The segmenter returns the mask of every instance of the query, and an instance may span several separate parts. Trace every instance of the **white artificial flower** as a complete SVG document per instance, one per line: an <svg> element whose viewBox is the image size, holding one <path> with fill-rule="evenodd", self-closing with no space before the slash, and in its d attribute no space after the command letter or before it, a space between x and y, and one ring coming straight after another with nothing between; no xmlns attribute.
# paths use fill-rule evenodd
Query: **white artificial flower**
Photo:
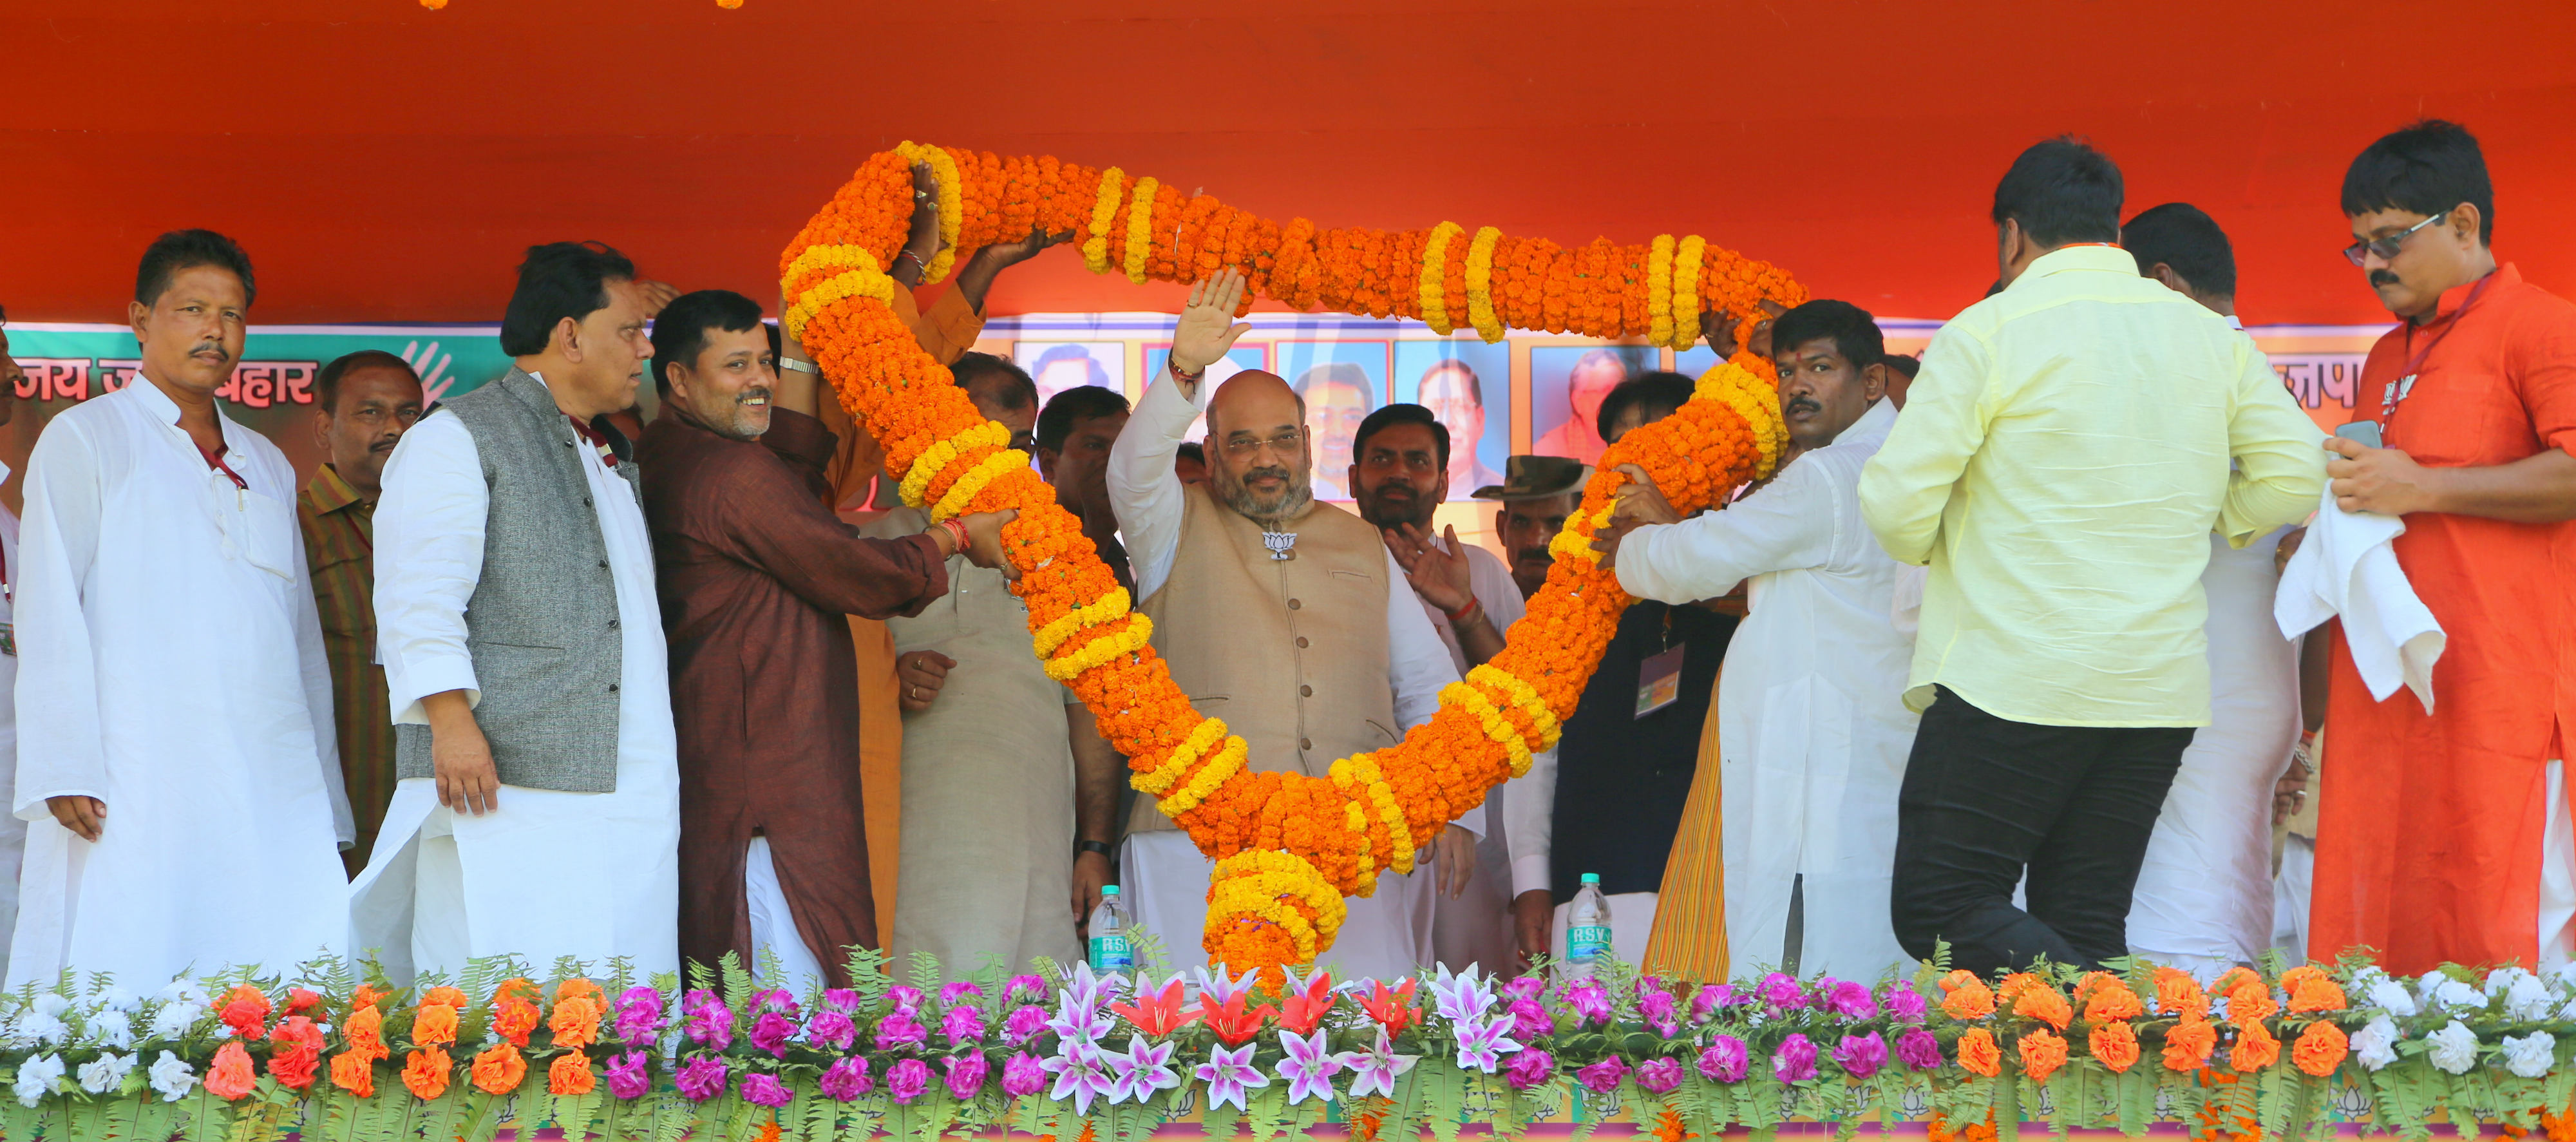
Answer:
<svg viewBox="0 0 2576 1142"><path fill-rule="evenodd" d="M34 1010L46 1016L59 1016L70 1009L71 1003L67 997L54 993L48 992L37 995L31 1003Z"/></svg>
<svg viewBox="0 0 2576 1142"><path fill-rule="evenodd" d="M95 1004L103 1010L130 1013L140 1010L141 998L128 990L116 985L111 985L95 994Z"/></svg>
<svg viewBox="0 0 2576 1142"><path fill-rule="evenodd" d="M2544 1077L2553 1067L2555 1062L2555 1041L2553 1036L2543 1030L2521 1037L2507 1036L2502 1039L2502 1057L2508 1070L2519 1077L2530 1078Z"/></svg>
<svg viewBox="0 0 2576 1142"><path fill-rule="evenodd" d="M2465 1074L2477 1061L2478 1041L2474 1032L2457 1019L2453 1019L2445 1027L2430 1034L2426 1040L2429 1046L2428 1058L2436 1068L2453 1075Z"/></svg>
<svg viewBox="0 0 2576 1142"><path fill-rule="evenodd" d="M2527 972L2522 972L2509 983L2504 994L2505 1007L2508 1017L2517 1020L2539 1020L2547 1016L2553 1004L2554 997L2550 989L2540 978Z"/></svg>
<svg viewBox="0 0 2576 1142"><path fill-rule="evenodd" d="M122 1056L109 1052L78 1069L77 1076L82 1088L91 1094L105 1094L118 1087L135 1064L136 1056L128 1055Z"/></svg>
<svg viewBox="0 0 2576 1142"><path fill-rule="evenodd" d="M2366 1070L2376 1072L2398 1058L2393 1048L2401 1035L2388 1016L2383 1014L2374 1018L2363 1028L2351 1036L2350 1043L2355 1054Z"/></svg>
<svg viewBox="0 0 2576 1142"><path fill-rule="evenodd" d="M2563 991L2576 989L2576 960L2554 967L2548 974L2549 982Z"/></svg>
<svg viewBox="0 0 2576 1142"><path fill-rule="evenodd" d="M148 1070L149 1082L152 1089L163 1096L166 1102L176 1103L193 1088L197 1080L190 1065L168 1050L162 1050L158 1059Z"/></svg>
<svg viewBox="0 0 2576 1142"><path fill-rule="evenodd" d="M2459 1009L2480 1010L2486 1006L2486 996L2477 989L2463 982L2445 977L2426 994L2427 1006L2432 1009Z"/></svg>
<svg viewBox="0 0 2576 1142"><path fill-rule="evenodd" d="M91 1039L101 1046L121 1050L131 1047L134 1040L134 1023L131 1015L115 1011L101 1011L90 1022Z"/></svg>
<svg viewBox="0 0 2576 1142"><path fill-rule="evenodd" d="M57 1045L69 1036L70 1028L64 1021L39 1009L25 1012L15 1024L15 1031L18 1036L44 1045Z"/></svg>
<svg viewBox="0 0 2576 1142"><path fill-rule="evenodd" d="M25 1107L36 1107L43 1097L55 1089L55 1083L65 1074L65 1066L58 1054L50 1054L42 1057L29 1059L19 1065L13 1085L13 1091Z"/></svg>
<svg viewBox="0 0 2576 1142"><path fill-rule="evenodd" d="M2366 1006L2382 1008L2392 1015L2403 1017L2415 1015L2419 1009L2412 994L2403 983L2383 974L2367 984L2365 992Z"/></svg>
<svg viewBox="0 0 2576 1142"><path fill-rule="evenodd" d="M178 977L157 992L154 998L165 1002L188 1003L202 1006L210 1002L209 994L192 981Z"/></svg>
<svg viewBox="0 0 2576 1142"><path fill-rule="evenodd" d="M2505 994L2519 979L2527 977L2534 978L2531 973L2521 967L2510 965L2490 971L2483 981L2483 991L2490 997Z"/></svg>
<svg viewBox="0 0 2576 1142"><path fill-rule="evenodd" d="M203 1006L187 1000L179 1000L166 1003L156 1012L148 1030L148 1035L155 1039L176 1039L184 1036L207 1012Z"/></svg>

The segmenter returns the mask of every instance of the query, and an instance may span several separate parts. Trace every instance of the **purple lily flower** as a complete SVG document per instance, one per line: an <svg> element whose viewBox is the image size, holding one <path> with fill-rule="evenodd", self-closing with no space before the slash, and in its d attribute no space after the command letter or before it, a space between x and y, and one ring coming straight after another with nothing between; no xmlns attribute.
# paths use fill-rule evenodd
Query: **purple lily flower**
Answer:
<svg viewBox="0 0 2576 1142"><path fill-rule="evenodd" d="M980 987L970 981L954 981L944 985L938 992L939 1002L943 1005L954 1005L958 1003L961 996L970 996L978 1000L985 996Z"/></svg>
<svg viewBox="0 0 2576 1142"><path fill-rule="evenodd" d="M1826 1007L1836 1014L1852 1019L1869 1019L1879 1014L1879 1005L1868 986L1857 982L1838 981L1826 999Z"/></svg>
<svg viewBox="0 0 2576 1142"><path fill-rule="evenodd" d="M1097 1010L1126 983L1125 977L1120 973L1112 972L1106 978L1094 977L1087 962L1078 962L1058 995L1060 1007L1069 1007L1088 1012Z"/></svg>
<svg viewBox="0 0 2576 1142"><path fill-rule="evenodd" d="M1897 1058L1913 1071L1937 1070L1942 1064L1942 1055L1938 1039L1933 1033L1921 1028L1915 1028L1900 1035L1894 1048Z"/></svg>
<svg viewBox="0 0 2576 1142"><path fill-rule="evenodd" d="M1775 1076L1783 1083L1792 1083L1814 1079L1817 1074L1818 1051L1812 1041L1803 1033L1793 1033L1786 1037L1772 1058Z"/></svg>
<svg viewBox="0 0 2576 1142"><path fill-rule="evenodd" d="M1242 977L1232 977L1224 966L1220 965L1212 976L1206 967L1193 968L1190 974L1191 985L1221 1006L1227 1003L1237 994L1250 990L1257 977L1257 971L1246 972Z"/></svg>
<svg viewBox="0 0 2576 1142"><path fill-rule="evenodd" d="M1926 1020L1928 1004L1925 997L1913 989L1910 984L1901 984L1889 991L1886 1000L1886 1006L1891 1016L1899 1022L1919 1024Z"/></svg>
<svg viewBox="0 0 2576 1142"><path fill-rule="evenodd" d="M1107 1095L1115 1081L1102 1054L1091 1041L1066 1038L1060 1041L1057 1054L1042 1060L1042 1068L1057 1077L1048 1098L1058 1102L1073 1100L1077 1114L1086 1114L1093 1099Z"/></svg>
<svg viewBox="0 0 2576 1142"><path fill-rule="evenodd" d="M1517 1090L1526 1090L1545 1083L1554 1073L1556 1064L1551 1054L1539 1047L1527 1047L1511 1056L1504 1068L1505 1079Z"/></svg>
<svg viewBox="0 0 2576 1142"><path fill-rule="evenodd" d="M1685 1073L1683 1065L1677 1058L1659 1057L1638 1064L1635 1074L1636 1081L1641 1088L1651 1093L1660 1094L1671 1093L1681 1085Z"/></svg>
<svg viewBox="0 0 2576 1142"><path fill-rule="evenodd" d="M1485 979L1477 974L1472 966L1467 972L1453 975L1443 966L1430 988L1435 999L1435 1009L1438 1015L1455 1023L1462 1024L1481 1019L1497 1000Z"/></svg>
<svg viewBox="0 0 2576 1142"><path fill-rule="evenodd" d="M1006 1040L1013 1046L1024 1046L1038 1034L1047 1029L1048 1019L1046 1010L1034 1004L1023 1004L1014 1010L1006 1020L1003 1028Z"/></svg>
<svg viewBox="0 0 2576 1142"><path fill-rule="evenodd" d="M875 1087L864 1056L848 1056L835 1061L822 1075L818 1084L822 1093L836 1101L849 1102L870 1093Z"/></svg>
<svg viewBox="0 0 2576 1142"><path fill-rule="evenodd" d="M809 1019L806 1031L808 1041L817 1045L828 1046L835 1050L846 1051L856 1039L857 1029L852 1017L840 1011L827 1008L816 1011Z"/></svg>
<svg viewBox="0 0 2576 1142"><path fill-rule="evenodd" d="M1733 1083L1742 1081L1749 1072L1750 1062L1748 1046L1744 1041L1731 1035L1720 1034L1713 1037L1709 1046L1702 1051L1696 1067L1703 1076L1718 1082Z"/></svg>
<svg viewBox="0 0 2576 1142"><path fill-rule="evenodd" d="M1168 1064L1176 1048L1170 1042L1151 1046L1143 1038L1130 1036L1126 1052L1103 1054L1114 1077L1108 1098L1112 1104L1127 1101L1143 1103L1158 1091L1179 1086L1182 1078Z"/></svg>
<svg viewBox="0 0 2576 1142"><path fill-rule="evenodd" d="M886 1085L888 1093L897 1104L909 1105L927 1091L931 1075L927 1063L917 1058L904 1058L888 1067Z"/></svg>
<svg viewBox="0 0 2576 1142"><path fill-rule="evenodd" d="M1044 978L1033 974L1023 974L1011 976L1005 985L1003 1000L1005 1004L1027 1001L1043 1000L1047 990Z"/></svg>
<svg viewBox="0 0 2576 1142"><path fill-rule="evenodd" d="M1845 1035L1834 1050L1834 1061L1852 1078L1866 1079L1877 1073L1886 1063L1889 1053L1887 1044L1878 1032L1873 1031L1863 1035Z"/></svg>
<svg viewBox="0 0 2576 1142"><path fill-rule="evenodd" d="M1524 1042L1530 1042L1553 1033L1555 1029L1553 1018L1540 1001L1531 997L1512 1000L1508 1010L1513 1022L1513 1035Z"/></svg>
<svg viewBox="0 0 2576 1142"><path fill-rule="evenodd" d="M710 1056L696 1056L685 1063L674 1076L675 1086L684 1096L695 1102L705 1102L725 1092L730 1069L722 1058Z"/></svg>
<svg viewBox="0 0 2576 1142"><path fill-rule="evenodd" d="M648 1068L648 1054L643 1051L634 1051L619 1055L610 1055L606 1069L611 1094L619 1099L630 1100L642 1097L650 1091L651 1083Z"/></svg>
<svg viewBox="0 0 2576 1142"><path fill-rule="evenodd" d="M775 1010L764 1010L755 1021L748 1038L755 1048L781 1058L798 1027L790 1017Z"/></svg>
<svg viewBox="0 0 2576 1142"><path fill-rule="evenodd" d="M982 1009L971 1006L958 1006L949 1008L942 1020L942 1029L951 1047L963 1046L969 1043L980 1043L985 1031Z"/></svg>
<svg viewBox="0 0 2576 1142"><path fill-rule="evenodd" d="M1008 1097L1019 1098L1032 1096L1045 1089L1047 1080L1045 1068L1036 1055L1023 1051L1011 1056L1005 1061L1002 1080L1003 1091Z"/></svg>
<svg viewBox="0 0 2576 1142"><path fill-rule="evenodd" d="M745 1102L774 1108L786 1106L793 1098L792 1094L773 1074L755 1073L745 1076L740 1086L740 1095Z"/></svg>
<svg viewBox="0 0 2576 1142"><path fill-rule="evenodd" d="M1512 1017L1505 1015L1486 1020L1465 1020L1455 1024L1458 1040L1457 1067L1491 1075L1500 1067L1502 1055L1520 1050L1522 1044L1506 1036L1514 1023Z"/></svg>
<svg viewBox="0 0 2576 1142"><path fill-rule="evenodd" d="M1231 1052L1220 1043L1212 1047L1208 1062L1197 1065L1193 1071L1194 1076L1207 1085L1210 1106L1221 1106L1230 1102L1240 1110L1248 1110L1248 1089L1269 1086L1270 1078L1250 1063L1256 1044L1249 1042Z"/></svg>
<svg viewBox="0 0 2576 1142"><path fill-rule="evenodd" d="M1775 1016L1789 1010L1800 1009L1808 1006L1808 996L1796 979L1784 973L1774 972L1766 976L1757 989L1758 997L1770 1006Z"/></svg>
<svg viewBox="0 0 2576 1142"><path fill-rule="evenodd" d="M989 1064L982 1052L970 1052L962 1056L952 1056L942 1061L946 1071L945 1082L952 1097L962 1101L973 1099L979 1094L988 1078Z"/></svg>
<svg viewBox="0 0 2576 1142"><path fill-rule="evenodd" d="M1354 1098L1363 1097L1373 1092L1393 1096L1397 1077L1411 1069L1421 1056L1395 1055L1387 1032L1381 1026L1374 1044L1368 1051L1342 1053L1339 1061L1354 1074L1349 1094Z"/></svg>
<svg viewBox="0 0 2576 1142"><path fill-rule="evenodd" d="M1579 1023L1586 1022L1608 1023L1611 1013L1611 1001L1605 989L1595 979L1584 979L1574 983L1564 990L1563 997L1578 1017Z"/></svg>
<svg viewBox="0 0 2576 1142"><path fill-rule="evenodd" d="M1093 1044L1113 1029L1114 1022L1095 1005L1085 1006L1077 1004L1069 993L1065 993L1060 1000L1056 1016L1046 1022L1045 1027L1055 1032L1060 1040Z"/></svg>
<svg viewBox="0 0 2576 1142"><path fill-rule="evenodd" d="M1628 1073L1629 1069L1625 1061L1613 1054L1598 1062L1579 1068L1576 1073L1577 1080L1586 1089L1598 1094L1608 1095L1616 1091L1621 1081Z"/></svg>
<svg viewBox="0 0 2576 1142"><path fill-rule="evenodd" d="M636 986L623 992L616 1003L616 1026L619 1039L630 1044L648 1043L658 1037L664 1025L663 1012L663 998L657 990L648 986Z"/></svg>
<svg viewBox="0 0 2576 1142"><path fill-rule="evenodd" d="M1342 1057L1328 1049L1326 1029L1318 1028L1311 1036L1302 1037L1285 1030L1278 1031L1278 1039L1285 1054L1275 1073L1289 1081L1288 1102L1294 1104L1311 1098L1327 1100L1332 1097L1331 1077L1343 1069Z"/></svg>

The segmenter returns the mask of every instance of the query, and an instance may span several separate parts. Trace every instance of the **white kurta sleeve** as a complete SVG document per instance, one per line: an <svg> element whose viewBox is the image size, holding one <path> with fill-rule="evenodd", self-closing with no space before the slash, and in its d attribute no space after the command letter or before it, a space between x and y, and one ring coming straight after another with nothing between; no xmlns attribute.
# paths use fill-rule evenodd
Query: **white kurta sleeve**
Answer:
<svg viewBox="0 0 2576 1142"><path fill-rule="evenodd" d="M103 490L101 468L95 446L75 419L57 418L45 428L32 452L26 478L13 616L20 658L15 694L19 717L13 816L30 821L49 817L48 797L82 795L104 799L107 785L95 653L83 604L84 589L96 557Z"/></svg>
<svg viewBox="0 0 2576 1142"><path fill-rule="evenodd" d="M1508 783L1503 801L1513 895L1551 887L1552 815L1557 763L1556 749L1535 753L1530 771Z"/></svg>
<svg viewBox="0 0 2576 1142"><path fill-rule="evenodd" d="M1460 679L1454 662L1392 553L1387 551L1389 651L1389 679L1393 694L1393 709L1400 727L1406 731L1431 719L1438 709L1440 689ZM1455 822L1480 836L1486 831L1482 804L1461 815Z"/></svg>
<svg viewBox="0 0 2576 1142"><path fill-rule="evenodd" d="M1840 498L1824 464L1792 462L1774 482L1724 508L1668 525L1639 527L1621 541L1614 566L1622 589L1635 596L1677 605L1719 596L1747 578L1768 572L1825 566L1832 561L1839 536L1856 521L1845 520Z"/></svg>
<svg viewBox="0 0 2576 1142"><path fill-rule="evenodd" d="M334 714L336 701L304 543L291 543L295 608L293 619L302 680L312 722L319 763L332 810L335 837L343 850L353 846L355 837L354 818L346 791L344 773L339 759ZM292 469L280 466L291 487Z"/></svg>
<svg viewBox="0 0 2576 1142"><path fill-rule="evenodd" d="M1149 597L1165 583L1175 560L1185 511L1186 489L1174 471L1176 452L1191 424L1201 415L1214 385L1203 379L1193 397L1183 395L1180 384L1165 376L1150 383L1113 446L1105 479L1136 584L1137 602Z"/></svg>
<svg viewBox="0 0 2576 1142"><path fill-rule="evenodd" d="M374 517L375 607L379 631L379 652L387 673L390 706L395 724L427 724L420 699L451 690L465 690L469 704L479 703L479 687L466 641L465 608L479 582L490 498L471 433L453 414L427 417L402 436L382 475L383 492Z"/></svg>

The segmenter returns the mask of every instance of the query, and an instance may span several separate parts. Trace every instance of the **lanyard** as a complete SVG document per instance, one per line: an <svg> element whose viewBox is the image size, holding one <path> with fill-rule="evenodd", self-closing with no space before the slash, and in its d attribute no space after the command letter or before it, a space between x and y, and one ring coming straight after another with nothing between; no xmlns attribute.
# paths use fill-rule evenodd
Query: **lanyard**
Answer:
<svg viewBox="0 0 2576 1142"><path fill-rule="evenodd" d="M2431 354L2458 326L2460 322L2478 302L2496 275L2490 273L2473 287L2460 308L2454 312L2440 330L2429 337L2422 349L2413 348L2413 337L2416 327L2411 321L2407 324L2406 341L2410 356L2400 375L2384 385L2382 405L2377 420L2384 433L2399 402L2409 395L2416 379Z"/></svg>

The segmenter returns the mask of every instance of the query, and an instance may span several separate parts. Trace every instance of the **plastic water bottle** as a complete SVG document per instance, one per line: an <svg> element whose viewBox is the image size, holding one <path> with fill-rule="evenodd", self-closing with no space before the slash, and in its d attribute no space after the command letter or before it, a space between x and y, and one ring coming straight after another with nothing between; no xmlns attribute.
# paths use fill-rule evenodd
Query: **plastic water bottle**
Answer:
<svg viewBox="0 0 2576 1142"><path fill-rule="evenodd" d="M1095 975L1105 975L1112 972L1133 973L1134 955L1126 930L1128 925L1117 885L1103 885L1101 902L1088 921L1088 957L1090 968Z"/></svg>
<svg viewBox="0 0 2576 1142"><path fill-rule="evenodd" d="M1590 979L1596 976L1598 964L1613 955L1609 910L1600 888L1598 874L1586 873L1581 876L1581 884L1569 908L1565 973L1568 979Z"/></svg>

